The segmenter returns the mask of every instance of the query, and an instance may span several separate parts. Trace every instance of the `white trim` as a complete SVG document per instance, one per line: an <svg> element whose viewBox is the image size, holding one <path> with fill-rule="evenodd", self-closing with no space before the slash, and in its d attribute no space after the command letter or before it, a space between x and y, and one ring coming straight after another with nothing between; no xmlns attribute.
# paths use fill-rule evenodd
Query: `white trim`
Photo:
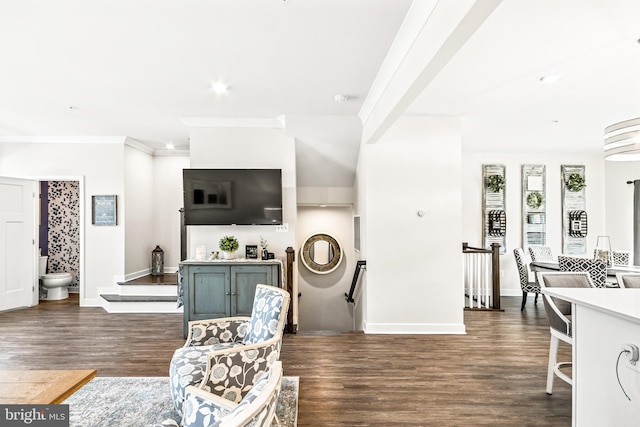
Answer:
<svg viewBox="0 0 640 427"><path fill-rule="evenodd" d="M147 154L152 155L154 154L154 150L148 146L134 139L126 137L124 143L125 145L138 150Z"/></svg>
<svg viewBox="0 0 640 427"><path fill-rule="evenodd" d="M501 296L514 297L521 297L522 295L522 290L517 288L508 288L506 289L502 288L500 294Z"/></svg>
<svg viewBox="0 0 640 427"><path fill-rule="evenodd" d="M364 332L367 334L466 334L465 325L463 324L415 324L385 323L369 323L365 322L364 327Z"/></svg>
<svg viewBox="0 0 640 427"><path fill-rule="evenodd" d="M181 118L181 121L187 126L191 128L212 127L216 128L221 127L248 128L285 128L284 116L280 116L273 118L218 118L196 117L189 117Z"/></svg>
<svg viewBox="0 0 640 427"><path fill-rule="evenodd" d="M0 135L0 143L39 143L43 144L48 143L76 143L117 144L124 144L127 138L124 136L98 136L76 135L58 136L60 135Z"/></svg>
<svg viewBox="0 0 640 427"><path fill-rule="evenodd" d="M420 0L412 3L400 28L380 68L358 113L362 123L366 123L403 62L418 36L426 24L437 3L437 0Z"/></svg>

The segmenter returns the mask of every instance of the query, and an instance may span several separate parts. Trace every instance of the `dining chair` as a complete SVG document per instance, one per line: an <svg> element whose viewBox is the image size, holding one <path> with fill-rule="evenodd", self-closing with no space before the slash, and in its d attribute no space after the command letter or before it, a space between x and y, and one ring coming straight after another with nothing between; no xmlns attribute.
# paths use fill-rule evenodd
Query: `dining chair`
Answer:
<svg viewBox="0 0 640 427"><path fill-rule="evenodd" d="M627 251L613 250L612 253L612 262L614 266L630 266L632 261L632 251Z"/></svg>
<svg viewBox="0 0 640 427"><path fill-rule="evenodd" d="M557 362L559 342L562 341L572 346L573 351L572 321L571 304L572 303L544 294L544 288L591 288L595 287L588 272L537 272L538 281L543 292L543 298L545 310L549 324L551 337L550 342L546 390L547 394L551 395L553 391L553 384L555 375L572 386L573 378L560 370L571 366L573 362Z"/></svg>
<svg viewBox="0 0 640 427"><path fill-rule="evenodd" d="M555 259L552 252L551 248L546 246L529 246L528 248L530 256L532 261L538 261L553 260Z"/></svg>
<svg viewBox="0 0 640 427"><path fill-rule="evenodd" d="M640 288L640 273L617 273L616 276L618 284L620 288Z"/></svg>
<svg viewBox="0 0 640 427"><path fill-rule="evenodd" d="M601 288L607 287L607 265L602 259L594 259L575 257L560 255L558 259L559 268L561 272L588 272L594 285Z"/></svg>
<svg viewBox="0 0 640 427"><path fill-rule="evenodd" d="M514 251L514 255L516 262L518 270L521 288L523 294L522 298L521 311L523 311L525 307L527 298L529 292L535 292L535 297L534 304L538 304L537 303L538 296L540 292L540 286L536 281L530 282L528 272L524 251L520 248L516 248Z"/></svg>

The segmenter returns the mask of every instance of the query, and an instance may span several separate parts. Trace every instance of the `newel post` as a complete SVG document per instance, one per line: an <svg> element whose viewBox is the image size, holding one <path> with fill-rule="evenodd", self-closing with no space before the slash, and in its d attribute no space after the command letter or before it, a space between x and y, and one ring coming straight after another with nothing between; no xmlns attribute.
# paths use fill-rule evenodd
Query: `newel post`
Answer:
<svg viewBox="0 0 640 427"><path fill-rule="evenodd" d="M500 247L500 243L491 243L492 257L492 272L493 294L493 309L500 309L500 258L500 252L499 254Z"/></svg>
<svg viewBox="0 0 640 427"><path fill-rule="evenodd" d="M297 297L294 295L293 284L293 274L294 268L293 264L295 260L295 250L291 247L287 247L286 252L286 289L289 294L291 299L290 302L287 315L287 323L285 327L285 332L290 333L297 333L297 328L293 321L293 311L294 299Z"/></svg>

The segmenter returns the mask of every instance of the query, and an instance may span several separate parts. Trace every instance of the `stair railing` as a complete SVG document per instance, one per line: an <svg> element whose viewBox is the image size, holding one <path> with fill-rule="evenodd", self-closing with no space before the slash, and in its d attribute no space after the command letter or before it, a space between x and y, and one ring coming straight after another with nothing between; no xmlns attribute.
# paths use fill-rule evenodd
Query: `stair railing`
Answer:
<svg viewBox="0 0 640 427"><path fill-rule="evenodd" d="M499 255L500 243L491 243L491 249L470 247L467 242L462 242L464 280L465 302L465 310L502 310L500 306L500 264Z"/></svg>

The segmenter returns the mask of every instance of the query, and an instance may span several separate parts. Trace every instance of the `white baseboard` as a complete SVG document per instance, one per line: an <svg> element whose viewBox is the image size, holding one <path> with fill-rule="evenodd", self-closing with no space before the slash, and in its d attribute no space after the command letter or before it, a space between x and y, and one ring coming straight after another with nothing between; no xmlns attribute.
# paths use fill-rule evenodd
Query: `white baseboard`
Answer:
<svg viewBox="0 0 640 427"><path fill-rule="evenodd" d="M465 324L397 324L371 323L365 322L364 327L364 332L367 334L466 334Z"/></svg>

